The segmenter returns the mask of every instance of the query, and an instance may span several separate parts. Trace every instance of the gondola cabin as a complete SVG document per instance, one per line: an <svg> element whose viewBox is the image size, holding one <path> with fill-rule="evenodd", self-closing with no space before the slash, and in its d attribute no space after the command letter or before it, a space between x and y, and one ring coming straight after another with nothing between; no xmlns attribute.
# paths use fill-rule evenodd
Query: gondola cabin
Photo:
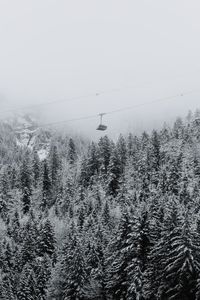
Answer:
<svg viewBox="0 0 200 300"><path fill-rule="evenodd" d="M97 128L96 130L105 131L107 128L107 126L102 124L100 124Z"/></svg>

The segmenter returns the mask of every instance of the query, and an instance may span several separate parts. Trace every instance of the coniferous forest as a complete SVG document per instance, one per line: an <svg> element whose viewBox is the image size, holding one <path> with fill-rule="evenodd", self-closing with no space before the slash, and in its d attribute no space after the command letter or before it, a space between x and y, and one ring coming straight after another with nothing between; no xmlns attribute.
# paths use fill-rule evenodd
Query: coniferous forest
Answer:
<svg viewBox="0 0 200 300"><path fill-rule="evenodd" d="M184 120L178 118L171 127L166 125L161 129L139 135L130 134L122 135L115 141L105 135L96 142L92 142L55 131L47 132L41 129L40 136L50 135L50 142L48 154L44 159L40 159L36 148L18 145L15 141L15 136L12 127L5 123L0 123L0 299L5 300L114 300L165 300L169 299L178 300L200 299L200 113L196 112L187 116Z"/></svg>

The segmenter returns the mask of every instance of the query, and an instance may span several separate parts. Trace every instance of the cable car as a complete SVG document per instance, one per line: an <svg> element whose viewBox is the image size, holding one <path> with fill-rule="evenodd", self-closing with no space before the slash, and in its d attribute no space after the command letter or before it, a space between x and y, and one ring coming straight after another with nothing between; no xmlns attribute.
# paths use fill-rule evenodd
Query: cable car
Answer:
<svg viewBox="0 0 200 300"><path fill-rule="evenodd" d="M107 126L103 124L102 123L102 119L104 114L105 116L105 113L101 113L100 115L99 113L100 119L100 123L96 130L103 131L105 131L107 128Z"/></svg>

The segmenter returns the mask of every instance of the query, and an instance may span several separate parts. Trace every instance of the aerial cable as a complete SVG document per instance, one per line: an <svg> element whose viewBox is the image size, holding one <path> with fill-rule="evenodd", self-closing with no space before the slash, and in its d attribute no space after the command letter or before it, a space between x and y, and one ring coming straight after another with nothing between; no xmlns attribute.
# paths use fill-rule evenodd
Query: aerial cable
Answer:
<svg viewBox="0 0 200 300"><path fill-rule="evenodd" d="M102 113L85 116L80 117L76 118L69 119L61 121L54 122L41 124L36 127L38 128L42 128L51 126L58 125L70 122L80 121L83 120L92 119L106 115L123 112L124 111L130 110L144 106L156 103L167 101L174 99L175 99L186 96L190 94L196 93L200 92L200 90L192 90L186 92L180 93L166 97L158 98L151 101L133 105L110 111L109 111ZM25 127L24 129L30 129L34 126L27 126L29 127Z"/></svg>
<svg viewBox="0 0 200 300"><path fill-rule="evenodd" d="M110 111L109 111L103 114L111 114L120 112L133 109L134 108L136 108L152 104L165 101L168 100L170 100L185 96L195 93L200 92L200 90L192 90L183 93L179 93L171 96L160 98L158 98L148 102L144 102L140 104L132 105L134 106L129 106L122 108Z"/></svg>
<svg viewBox="0 0 200 300"><path fill-rule="evenodd" d="M55 100L44 102L36 104L21 106L14 108L7 109L2 111L0 111L0 114L8 113L12 112L16 112L21 110L25 110L39 108L45 106L51 105L55 105L67 102L72 102L78 100L85 99L93 97L96 98L100 96L112 93L115 93L129 89L133 89L142 88L145 86L149 85L151 83L146 83L142 85L135 85L125 86L120 88L116 88L98 91L93 93L89 93L84 95L71 97L65 99Z"/></svg>
<svg viewBox="0 0 200 300"><path fill-rule="evenodd" d="M127 85L117 88L101 90L93 93L90 93L83 95L71 97L65 99L55 100L39 103L38 104L26 105L8 109L1 111L0 110L0 114L8 113L12 112L16 112L21 110L25 110L38 108L43 107L50 105L54 105L63 103L68 102L76 101L78 100L85 99L93 97L95 99L96 99L100 96L108 94L115 93L126 90L131 89L144 88L142 87L148 86L152 84L151 82L143 82L145 83L134 85Z"/></svg>

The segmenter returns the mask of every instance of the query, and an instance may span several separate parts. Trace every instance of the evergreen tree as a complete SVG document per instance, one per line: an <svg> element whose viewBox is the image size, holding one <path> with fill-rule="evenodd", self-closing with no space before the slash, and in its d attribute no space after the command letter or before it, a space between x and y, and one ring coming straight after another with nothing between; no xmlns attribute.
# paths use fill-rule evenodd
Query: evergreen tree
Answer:
<svg viewBox="0 0 200 300"><path fill-rule="evenodd" d="M54 297L59 295L60 299L79 300L84 300L84 286L86 278L85 268L83 254L81 250L81 246L73 222L68 236L62 251L62 254L57 264L57 273L53 279L50 293L50 297Z"/></svg>
<svg viewBox="0 0 200 300"><path fill-rule="evenodd" d="M183 126L183 122L181 118L179 118L181 117L177 118L174 124L173 130L173 134L176 139L182 138L183 136L184 127Z"/></svg>
<svg viewBox="0 0 200 300"><path fill-rule="evenodd" d="M134 156L135 152L135 149L134 138L132 134L133 133L129 133L127 143L127 153L128 157Z"/></svg>
<svg viewBox="0 0 200 300"><path fill-rule="evenodd" d="M132 253L129 251L128 244L129 235L132 231L132 222L128 213L125 209L122 214L119 226L114 238L113 239L110 245L107 260L107 280L106 287L109 295L111 295L112 299L120 300L123 299L125 300L126 298L129 285L129 279L127 271L127 268L132 258Z"/></svg>
<svg viewBox="0 0 200 300"><path fill-rule="evenodd" d="M159 294L162 300L167 298L170 299L195 299L196 294L197 290L197 281L199 277L200 267L200 259L198 251L199 245L199 236L196 235L194 236L191 231L186 217L183 227L179 228L174 231L174 235L169 242L170 251L167 253L166 260L164 264L163 273L159 290Z"/></svg>
<svg viewBox="0 0 200 300"><path fill-rule="evenodd" d="M71 165L72 164L73 164L77 158L77 153L75 144L73 139L71 138L69 139L68 148L68 159Z"/></svg>
<svg viewBox="0 0 200 300"><path fill-rule="evenodd" d="M58 175L60 167L60 161L58 153L57 146L55 145L54 144L50 150L50 159L51 175L51 180L53 185L55 185L57 183L58 179Z"/></svg>
<svg viewBox="0 0 200 300"><path fill-rule="evenodd" d="M134 221L134 225L130 234L129 233L127 251L130 251L132 253L132 257L131 261L126 270L128 275L129 281L129 287L127 293L127 299L136 299L141 300L145 299L144 290L145 277L144 274L148 267L148 256L150 252L151 246L150 231L150 227L148 214L147 210L142 208L142 210L136 217Z"/></svg>
<svg viewBox="0 0 200 300"><path fill-rule="evenodd" d="M147 132L145 131L144 131L141 138L141 147L143 151L146 150L149 144L149 140L150 138Z"/></svg>
<svg viewBox="0 0 200 300"><path fill-rule="evenodd" d="M111 146L111 142L107 136L103 136L105 137L100 138L98 145L99 158L100 168L102 174L107 174L109 164L111 155L111 150L112 150Z"/></svg>
<svg viewBox="0 0 200 300"><path fill-rule="evenodd" d="M46 254L50 256L51 258L55 253L55 249L56 245L55 236L52 225L51 224L49 220L47 219L43 225L40 231L39 242L38 249L39 247L39 252L40 256L44 256Z"/></svg>
<svg viewBox="0 0 200 300"><path fill-rule="evenodd" d="M85 283L84 290L84 295L86 299L100 299L105 300L107 299L106 282L106 264L105 260L106 252L106 247L104 235L102 227L99 224L93 234L93 238L89 242L89 250L86 254L86 267L87 279Z"/></svg>
<svg viewBox="0 0 200 300"><path fill-rule="evenodd" d="M0 299L5 300L16 300L16 297L14 289L12 282L8 276L7 276L5 277L4 277L1 283L0 288Z"/></svg>
<svg viewBox="0 0 200 300"><path fill-rule="evenodd" d="M121 163L118 154L117 150L115 149L112 154L108 168L108 194L115 196L116 196L119 190L120 186L121 168Z"/></svg>
<svg viewBox="0 0 200 300"><path fill-rule="evenodd" d="M159 170L160 165L161 161L160 147L160 143L159 138L157 131L154 130L152 134L151 140L150 151L150 163L151 171L154 172L158 172Z"/></svg>
<svg viewBox="0 0 200 300"><path fill-rule="evenodd" d="M26 263L32 264L35 260L36 258L38 239L38 230L36 225L34 221L33 221L29 218L28 222L26 223L23 231L22 236L23 241L21 249L20 266L21 270Z"/></svg>
<svg viewBox="0 0 200 300"><path fill-rule="evenodd" d="M116 148L119 158L121 166L121 173L124 173L125 165L126 165L127 155L127 147L126 142L123 136L121 135L120 135L118 140L116 144Z"/></svg>
<svg viewBox="0 0 200 300"><path fill-rule="evenodd" d="M9 183L7 174L6 170L3 170L2 174L0 178L0 211L0 215L5 221L9 210L10 195L9 190Z"/></svg>
<svg viewBox="0 0 200 300"><path fill-rule="evenodd" d="M38 291L37 284L34 271L30 264L26 264L23 269L19 280L19 287L17 295L17 299L22 300L36 300L38 299L37 294L38 296Z"/></svg>
<svg viewBox="0 0 200 300"><path fill-rule="evenodd" d="M88 149L88 154L86 162L86 175L85 173L86 179L86 187L89 183L93 183L94 181L94 176L99 173L99 156L97 148L95 143L93 142L92 142Z"/></svg>
<svg viewBox="0 0 200 300"><path fill-rule="evenodd" d="M104 205L101 217L102 223L105 228L111 229L112 225L111 219L110 208L107 200Z"/></svg>
<svg viewBox="0 0 200 300"><path fill-rule="evenodd" d="M77 223L77 224L80 229L81 231L82 229L84 224L85 216L85 212L83 206L81 206L79 212Z"/></svg>
<svg viewBox="0 0 200 300"><path fill-rule="evenodd" d="M148 299L169 299L165 293L166 289L166 283L167 281L166 276L166 272L170 259L174 254L172 243L176 239L181 237L182 226L183 222L180 212L180 207L173 197L168 203L165 209L165 217L163 225L161 229L161 235L157 242L151 250L149 257L149 262L150 262L148 270L146 270L146 277L147 281L146 286L146 293ZM174 298L177 299L183 299L181 298Z"/></svg>
<svg viewBox="0 0 200 300"><path fill-rule="evenodd" d="M20 234L20 230L21 230L20 226L19 215L18 211L15 211L13 218L11 220L10 224L8 226L9 234L17 244L18 243L21 241Z"/></svg>
<svg viewBox="0 0 200 300"><path fill-rule="evenodd" d="M169 171L167 180L166 184L168 192L169 192L175 195L178 195L180 181L181 177L182 165L182 152L177 159L170 159L169 166Z"/></svg>
<svg viewBox="0 0 200 300"><path fill-rule="evenodd" d="M39 181L40 173L40 164L39 157L36 151L34 151L32 165L33 171L33 175L34 185L36 188Z"/></svg>
<svg viewBox="0 0 200 300"><path fill-rule="evenodd" d="M42 201L41 206L43 210L50 207L51 201L51 183L49 175L49 171L47 161L45 160L43 164L43 173L42 190Z"/></svg>
<svg viewBox="0 0 200 300"><path fill-rule="evenodd" d="M29 212L31 204L32 186L32 178L31 174L30 161L28 152L26 152L22 163L21 170L21 185L22 195L23 213L25 214Z"/></svg>
<svg viewBox="0 0 200 300"><path fill-rule="evenodd" d="M38 262L36 266L34 266L34 269L37 286L37 292L38 298L36 299L47 299L47 293L48 283L50 279L51 273L51 263L48 256L44 255L43 259L42 260Z"/></svg>

